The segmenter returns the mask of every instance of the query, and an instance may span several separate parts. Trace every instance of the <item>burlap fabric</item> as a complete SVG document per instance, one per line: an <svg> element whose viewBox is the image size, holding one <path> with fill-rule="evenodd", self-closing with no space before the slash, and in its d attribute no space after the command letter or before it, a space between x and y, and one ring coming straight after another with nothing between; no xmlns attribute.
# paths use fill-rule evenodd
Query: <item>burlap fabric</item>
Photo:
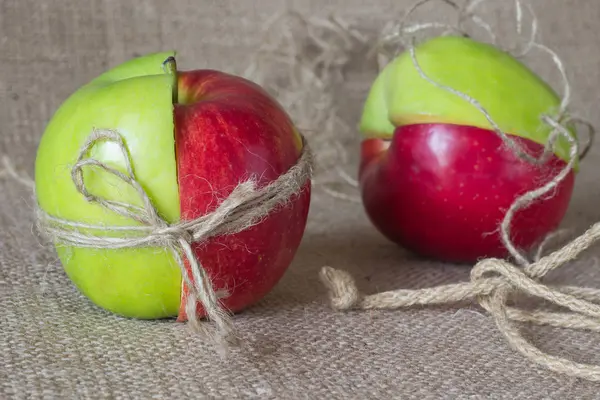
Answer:
<svg viewBox="0 0 600 400"><path fill-rule="evenodd" d="M207 344L174 321L148 322L126 320L103 312L80 295L67 279L51 251L42 248L32 233L32 201L29 189L4 176L0 184L0 397L10 399L49 398L283 398L288 399L471 398L600 399L600 385L559 376L530 363L508 347L491 319L477 308L427 308L404 311L335 313L327 305L325 289L318 279L318 271L324 264L349 270L366 293L402 287L411 289L468 279L467 267L424 262L387 242L369 225L360 204L338 199L317 190L313 199L309 225L299 253L285 278L262 302L234 319L247 344L246 351L223 362ZM306 15L338 14L366 31L376 31L411 2L350 0L277 2L273 0L205 2L187 0L124 2L113 0L40 2L31 0L0 1L0 149L20 169L32 175L36 147L47 120L69 93L105 69L135 55L162 49L178 49L181 68L208 67L240 72L261 39L261 26L276 12L288 5ZM574 91L573 107L599 127L600 87L600 3L594 0L535 0L543 42L556 50L565 62ZM600 217L599 152L596 145L581 168L573 201L564 226L580 232ZM525 329L527 337L548 352L586 363L600 363L597 334L537 327ZM354 127L373 69L359 68L350 72L340 100L344 120ZM593 248L571 266L551 276L550 281L600 287L598 248ZM507 17L502 2L488 13L492 21ZM541 60L534 67L551 77L551 64ZM346 140L349 154L356 154L356 141ZM515 28L506 25L506 35Z"/></svg>

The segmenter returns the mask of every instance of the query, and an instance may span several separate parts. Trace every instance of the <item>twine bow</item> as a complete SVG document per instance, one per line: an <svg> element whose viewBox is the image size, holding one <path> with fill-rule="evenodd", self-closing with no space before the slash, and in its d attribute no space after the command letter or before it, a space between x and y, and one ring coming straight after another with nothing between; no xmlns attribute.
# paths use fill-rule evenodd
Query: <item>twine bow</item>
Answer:
<svg viewBox="0 0 600 400"><path fill-rule="evenodd" d="M276 208L289 202L291 197L300 193L312 175L312 153L303 136L302 152L297 163L275 180L260 189L252 178L239 184L231 193L214 211L190 221L183 221L169 225L159 214L148 195L135 176L127 148L122 137L115 131L103 129L93 131L82 147L71 171L72 179L78 192L88 201L124 217L137 221L140 226L110 226L69 221L50 215L42 210L38 209L38 228L55 242L70 246L105 249L137 248L159 246L170 250L181 270L183 277L193 296L188 296L186 310L190 324L208 336L213 336L222 351L227 349L227 344L235 341L232 319L220 303L219 298L228 294L215 291L206 272L192 250L192 243L205 241L212 237L240 232L254 225ZM143 205L138 206L100 197L89 192L84 180L83 167L94 167L108 172L135 189ZM88 153L98 142L113 142L121 149L125 163L126 174L92 158L88 158ZM209 320L215 322L216 330L213 335L198 320L196 312L196 301L201 301ZM114 234L110 236L94 235L90 231ZM191 277L185 267L184 258L188 260Z"/></svg>

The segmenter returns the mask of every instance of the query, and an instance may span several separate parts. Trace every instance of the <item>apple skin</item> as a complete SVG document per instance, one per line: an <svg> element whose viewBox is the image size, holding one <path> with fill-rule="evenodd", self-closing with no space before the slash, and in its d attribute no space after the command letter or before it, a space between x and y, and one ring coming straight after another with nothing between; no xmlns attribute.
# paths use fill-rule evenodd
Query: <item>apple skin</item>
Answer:
<svg viewBox="0 0 600 400"><path fill-rule="evenodd" d="M455 36L441 36L430 39L414 47L416 58L421 68L429 78L436 82L466 94L480 103L504 132L531 140L542 145L546 143L551 130L540 118L544 114L554 114L560 107L560 98L552 88L524 64L496 47L470 38ZM491 125L482 112L469 102L446 90L432 84L420 76L408 51L404 51L389 63L376 78L365 101L360 123L360 131L364 138L392 138L397 127L422 123L446 123L492 129ZM567 140L559 138L556 145L556 155L568 161L570 146ZM571 126L571 134L576 134Z"/></svg>
<svg viewBox="0 0 600 400"><path fill-rule="evenodd" d="M369 218L379 231L392 241L424 257L460 263L473 263L484 257L505 258L509 254L500 239L499 228L506 211L518 196L551 180L567 163L555 155L543 166L535 166L521 159L505 146L495 132L477 127L451 124L424 123L397 127L391 141L376 138L364 140L362 144L362 159L359 171L361 193L364 206ZM567 210L574 186L574 173L572 169L567 177L552 194L517 213L511 226L513 243L519 248L528 250L559 225ZM513 136L530 154L538 156L543 153L543 146L530 140Z"/></svg>
<svg viewBox="0 0 600 400"><path fill-rule="evenodd" d="M219 205L217 200L226 198L240 181L255 177L259 186L266 185L289 170L298 160L302 146L301 139L284 110L259 86L247 80L212 70L180 72L179 79L178 102L174 108L178 172L182 219L187 220L194 219L214 210ZM299 195L295 196L283 207L275 211L257 225L238 233L212 238L208 242L193 244L193 250L212 280L215 290L227 290L231 295L221 300L224 306L234 312L245 308L259 300L270 291L283 275L293 258L302 238L308 215L311 189L308 181ZM186 320L185 301L181 302L179 320ZM197 315L204 316L202 305L197 304ZM188 295L188 287L184 285L183 296Z"/></svg>
<svg viewBox="0 0 600 400"><path fill-rule="evenodd" d="M163 62L174 52L160 52L132 59L102 74L77 90L62 103L47 125L38 146L35 165L35 189L39 207L57 217L86 223L135 226L139 224L86 201L77 191L71 179L71 169L83 144L94 128L115 129L122 135L129 151L136 177L140 181L162 218L172 224L180 219L174 139L173 104L174 77L164 73ZM57 245L56 251L66 273L78 289L95 304L116 314L143 319L152 319L177 315L180 302L181 284L181 272L170 252L160 248L143 248L116 250L79 248ZM138 194L131 188L110 174L86 167L84 177L90 192L107 198L141 206ZM120 150L113 143L100 143L90 152L90 156L125 173L125 164Z"/></svg>
<svg viewBox="0 0 600 400"><path fill-rule="evenodd" d="M359 172L361 193L365 209L374 225L389 239L419 254L440 260L472 263L483 257L506 257L509 253L500 240L499 230L506 212L518 196L541 185L554 177L567 164L570 148L569 141L561 137L556 144L553 157L545 166L537 166L520 158L505 146L482 111L465 99L424 79L415 66L410 52L405 51L389 63L376 78L365 101L359 128L363 139ZM553 115L560 107L560 98L551 87L525 65L507 53L489 44L458 36L435 37L415 46L416 59L424 74L435 82L465 94L479 103L502 131L534 153L541 154L551 131L541 118L545 114ZM575 160L572 171L555 192L518 213L511 226L512 240L517 247L528 250L559 225L569 204L579 160ZM574 138L576 133L572 125L567 129Z"/></svg>
<svg viewBox="0 0 600 400"><path fill-rule="evenodd" d="M138 225L136 221L122 217L86 200L75 190L70 173L80 148L94 128L114 129L123 136L138 180L157 209L159 215L169 223L192 218L212 209L240 182L251 175L259 175L259 184L265 184L286 171L298 158L301 142L292 122L282 108L259 87L244 79L215 71L169 72L162 63L175 56L175 52L160 52L134 58L109 70L76 91L59 108L48 124L39 144L35 169L36 195L39 206L53 216L91 224ZM140 319L177 318L181 321L188 319L180 306L187 293L180 270L169 250L164 248L106 249L90 249L56 245L57 254L68 276L79 290L95 304L115 314ZM305 227L310 199L310 181L301 195L251 229L228 237L215 238L194 248L217 290L226 286L232 294L224 303L238 311L261 298L273 287L291 262ZM102 171L86 168L83 175L90 192L106 198L141 206L142 202L135 191L113 176ZM120 149L111 143L99 143L90 152L90 156L122 172L126 172Z"/></svg>

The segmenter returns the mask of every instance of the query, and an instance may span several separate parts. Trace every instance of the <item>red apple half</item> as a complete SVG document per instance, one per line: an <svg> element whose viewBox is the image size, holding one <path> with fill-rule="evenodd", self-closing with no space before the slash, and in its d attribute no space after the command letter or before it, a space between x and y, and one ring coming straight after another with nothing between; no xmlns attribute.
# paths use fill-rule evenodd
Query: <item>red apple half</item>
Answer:
<svg viewBox="0 0 600 400"><path fill-rule="evenodd" d="M229 195L235 186L245 180L256 177L260 186L268 184L289 170L298 160L302 144L287 114L274 100L255 84L239 77L212 70L179 72L179 103L174 107L176 152L182 220L192 220L215 210L222 199ZM231 311L241 310L266 295L280 279L294 257L305 229L310 199L310 182L307 182L303 191L284 208L275 211L259 224L236 234L213 238L209 242L194 244L195 254L209 273L216 288L229 290L232 294L222 302ZM185 303L181 303L179 320L185 319ZM198 313L203 314L202 306L198 303ZM188 289L184 286L183 293L184 298Z"/></svg>
<svg viewBox="0 0 600 400"><path fill-rule="evenodd" d="M372 222L389 239L427 257L456 262L473 262L482 257L507 257L507 250L500 238L500 226L507 210L518 196L537 188L551 180L566 166L566 162L553 155L545 165L537 166L521 158L505 145L495 132L476 127L447 124L415 124L398 127L392 140L369 139L362 142L362 163L359 175L364 206ZM557 228L566 213L574 186L574 174L572 170L554 192L516 214L511 226L512 240L518 248L529 249L547 234ZM541 156L544 147L527 139L513 138L533 155Z"/></svg>

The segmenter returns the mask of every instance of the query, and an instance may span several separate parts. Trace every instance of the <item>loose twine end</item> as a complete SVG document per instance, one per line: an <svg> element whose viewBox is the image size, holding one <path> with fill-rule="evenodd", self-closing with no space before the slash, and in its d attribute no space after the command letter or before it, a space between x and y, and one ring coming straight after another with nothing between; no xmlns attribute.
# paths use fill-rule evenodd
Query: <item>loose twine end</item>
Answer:
<svg viewBox="0 0 600 400"><path fill-rule="evenodd" d="M321 269L319 275L321 280L325 286L329 289L330 295L330 302L333 309L340 310L347 310L356 306L360 298L360 294L353 277L348 272L327 266L326 266Z"/></svg>
<svg viewBox="0 0 600 400"><path fill-rule="evenodd" d="M103 224L92 224L66 220L49 214L44 210L37 208L37 223L39 232L53 242L61 245L101 249L114 249L156 247L170 250L181 271L184 280L190 292L185 305L189 327L214 342L220 355L227 356L231 347L239 345L231 314L220 301L228 293L214 288L209 276L193 251L192 244L204 242L215 236L234 234L257 224L276 208L286 205L292 197L300 194L312 177L313 165L312 153L304 137L300 156L296 164L272 182L260 188L254 179L240 183L221 203L217 209L194 220L168 224L161 216L135 175L129 153L123 138L117 131L105 129L94 129L81 148L71 172L72 180L77 190L87 201L135 222L130 226L107 226ZM83 168L97 168L116 177L136 191L142 204L138 206L104 198L88 191L83 172ZM89 157L90 150L99 142L111 142L120 148L125 165L125 173L97 160ZM208 322L199 320L196 310L198 301L203 307Z"/></svg>
<svg viewBox="0 0 600 400"><path fill-rule="evenodd" d="M574 259L590 245L600 239L600 222L591 228L587 232L559 250L529 265L523 270L505 260L497 259L485 259L476 264L472 270L471 281L420 289L402 289L383 292L365 296L359 292L352 276L347 272L326 266L321 269L320 277L327 289L332 308L340 311L349 310L385 309L390 310L407 308L417 305L444 305L466 301L476 302L489 313L494 320L499 330L511 346L532 361L556 372L596 382L600 381L600 366L579 363L542 352L523 337L516 325L517 322L551 326L560 328L585 330L600 332L600 289L565 286L552 286L541 284L541 279L550 271L560 267L570 260ZM549 311L544 308L529 310L509 306L509 301L520 294L545 300L550 304L563 309L563 311Z"/></svg>
<svg viewBox="0 0 600 400"><path fill-rule="evenodd" d="M552 192L568 175L578 159L582 159L590 148L595 131L590 123L567 113L571 92L563 64L558 55L547 47L536 42L537 24L532 8L527 7L534 19L531 37L517 56L521 57L533 50L540 50L550 56L560 73L564 83L562 101L556 114L540 115L540 122L551 129L543 154L539 157L531 156L498 126L482 104L466 94L431 79L419 64L414 46L415 38L406 35L430 28L446 28L446 33L457 32L467 36L462 24L469 18L488 32L496 45L496 37L488 24L472 11L485 0L472 0L459 7L453 0L442 1L458 10L459 18L456 26L433 23L422 23L406 27L406 20L416 9L434 0L419 0L407 12L398 27L398 31L385 36L378 44L378 51L399 43L407 48L416 70L421 78L440 89L453 94L470 104L482 113L505 145L521 158L534 165L541 165L547 162L558 140L562 139L569 145L568 162L549 182L518 197L507 211L500 227L501 239L517 265L501 259L483 259L472 268L470 281L428 288L394 290L368 295L360 294L350 273L327 266L320 270L320 279L327 288L332 308L337 310L400 309L420 305L424 306L443 305L468 301L477 303L488 312L510 345L530 360L555 372L592 381L600 381L600 366L578 363L542 352L523 337L515 324L523 322L569 329L579 329L600 332L600 289L579 287L545 285L541 281L549 272L564 266L600 240L600 222L592 226L583 234L547 256L542 256L541 248L532 262L512 243L510 225L516 213ZM551 311L540 309L527 310L509 306L510 300L519 295L523 295L544 300L563 311ZM565 127L569 123L580 123L587 126L590 139L581 154L578 139L573 137ZM515 0L519 34L522 28L523 7L520 0Z"/></svg>

